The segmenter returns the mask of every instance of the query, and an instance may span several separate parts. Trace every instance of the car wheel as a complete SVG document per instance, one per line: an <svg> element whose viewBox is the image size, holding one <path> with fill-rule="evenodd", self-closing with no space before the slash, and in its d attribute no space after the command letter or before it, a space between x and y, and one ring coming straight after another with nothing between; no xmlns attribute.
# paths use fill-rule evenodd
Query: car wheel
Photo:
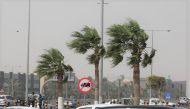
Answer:
<svg viewBox="0 0 190 109"><path fill-rule="evenodd" d="M10 102L8 102L7 105L7 107L10 106Z"/></svg>

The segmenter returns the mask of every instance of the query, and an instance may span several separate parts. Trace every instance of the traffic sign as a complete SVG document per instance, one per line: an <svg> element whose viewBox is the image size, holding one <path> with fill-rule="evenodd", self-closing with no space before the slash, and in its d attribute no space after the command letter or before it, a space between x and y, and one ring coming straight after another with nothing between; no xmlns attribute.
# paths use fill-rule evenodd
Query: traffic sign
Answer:
<svg viewBox="0 0 190 109"><path fill-rule="evenodd" d="M171 93L170 92L166 92L164 93L165 99L171 99Z"/></svg>
<svg viewBox="0 0 190 109"><path fill-rule="evenodd" d="M82 93L86 94L90 92L92 89L92 80L90 78L84 77L85 78L81 78L78 82L78 90Z"/></svg>

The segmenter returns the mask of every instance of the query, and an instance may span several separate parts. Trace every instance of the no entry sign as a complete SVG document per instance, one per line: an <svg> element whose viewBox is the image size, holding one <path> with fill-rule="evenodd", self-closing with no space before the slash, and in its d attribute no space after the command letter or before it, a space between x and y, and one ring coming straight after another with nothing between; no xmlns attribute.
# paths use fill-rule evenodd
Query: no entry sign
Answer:
<svg viewBox="0 0 190 109"><path fill-rule="evenodd" d="M82 93L86 94L90 92L92 89L92 80L90 78L84 77L85 78L81 78L78 82L78 90Z"/></svg>

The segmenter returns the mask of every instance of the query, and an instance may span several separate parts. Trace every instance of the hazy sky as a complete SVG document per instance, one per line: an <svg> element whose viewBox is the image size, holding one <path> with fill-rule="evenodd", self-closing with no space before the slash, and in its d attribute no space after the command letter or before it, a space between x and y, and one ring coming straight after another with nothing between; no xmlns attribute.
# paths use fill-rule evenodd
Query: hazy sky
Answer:
<svg viewBox="0 0 190 109"><path fill-rule="evenodd" d="M166 77L170 76L173 80L185 80L187 75L187 51L186 53L187 45L187 7L186 0L105 0L108 4L105 5L105 20L104 18L105 26L105 32L106 33L106 28L113 24L120 24L126 22L129 17L139 22L142 28L146 30L171 30L171 32L163 31L155 31L153 37L154 43L154 47L157 51L153 63L153 74ZM101 9L100 4L98 4L101 0L31 0L31 29L30 52L30 72L34 71L38 59L40 54L44 53L44 49L57 48L65 55L65 63L73 66L75 74L80 77L86 76L90 76L94 77L94 66L87 63L86 55L75 54L73 50L69 50L66 43L72 40L71 33L74 31L79 31L86 25L96 28L100 33ZM1 69L7 71L26 72L27 47L28 7L28 0L0 0L0 61ZM126 56L123 62L112 69L110 59L105 59L104 68L104 76L111 80L117 79L120 75L124 75L128 79L132 78L132 68L126 64ZM141 68L141 76L146 77L150 75L150 65L146 68ZM150 39L148 42L151 47L151 37L152 39L151 31L147 31L149 35ZM105 45L109 37L105 34L104 38Z"/></svg>

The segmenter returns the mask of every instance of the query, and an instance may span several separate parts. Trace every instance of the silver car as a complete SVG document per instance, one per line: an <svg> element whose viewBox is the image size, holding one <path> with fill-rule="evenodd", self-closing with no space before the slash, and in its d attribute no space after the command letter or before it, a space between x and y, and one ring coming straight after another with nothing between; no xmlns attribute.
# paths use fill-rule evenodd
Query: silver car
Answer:
<svg viewBox="0 0 190 109"><path fill-rule="evenodd" d="M0 106L9 106L13 105L14 101L12 96L8 95L0 95Z"/></svg>

